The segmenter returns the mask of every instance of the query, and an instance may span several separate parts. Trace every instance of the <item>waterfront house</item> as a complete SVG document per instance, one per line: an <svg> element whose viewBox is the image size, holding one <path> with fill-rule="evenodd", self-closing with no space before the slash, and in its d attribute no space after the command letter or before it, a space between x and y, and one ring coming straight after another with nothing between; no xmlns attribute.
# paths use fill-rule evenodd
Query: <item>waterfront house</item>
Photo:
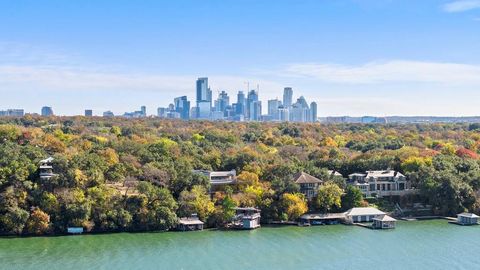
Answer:
<svg viewBox="0 0 480 270"><path fill-rule="evenodd" d="M475 214L471 213L462 213L457 215L457 223L461 225L478 225L479 220L479 216Z"/></svg>
<svg viewBox="0 0 480 270"><path fill-rule="evenodd" d="M261 220L260 210L255 208L250 207L248 208L237 208L235 209L236 213L233 223L233 227L239 229L255 229L260 227L260 218Z"/></svg>
<svg viewBox="0 0 480 270"><path fill-rule="evenodd" d="M353 208L345 212L345 219L346 223L351 223L349 224L356 223L371 222L375 219L384 217L386 214L383 212L375 208L371 207L359 207L357 208Z"/></svg>
<svg viewBox="0 0 480 270"><path fill-rule="evenodd" d="M416 191L411 188L410 183L404 175L399 172L392 170L383 170L381 171L368 171L364 173L354 173L349 175L347 183L356 187L360 189L365 197L380 197L378 198L393 196L403 196L408 194L412 194Z"/></svg>
<svg viewBox="0 0 480 270"><path fill-rule="evenodd" d="M220 190L223 190L225 186L232 185L236 184L237 179L236 172L235 170L227 171L215 171L199 170L195 170L192 172L204 175L209 178L210 186L210 193L213 193Z"/></svg>
<svg viewBox="0 0 480 270"><path fill-rule="evenodd" d="M387 215L385 215L383 216L374 218L373 221L372 227L375 229L394 229L396 226L396 219L393 218Z"/></svg>
<svg viewBox="0 0 480 270"><path fill-rule="evenodd" d="M197 215L193 215L189 217L184 217L179 219L178 222L176 229L179 231L192 231L203 230L204 224L198 217Z"/></svg>
<svg viewBox="0 0 480 270"><path fill-rule="evenodd" d="M304 194L307 199L307 200L311 200L317 195L319 186L324 183L323 182L323 181L315 177L303 172L301 172L294 175L294 180L293 180L300 188L300 192Z"/></svg>

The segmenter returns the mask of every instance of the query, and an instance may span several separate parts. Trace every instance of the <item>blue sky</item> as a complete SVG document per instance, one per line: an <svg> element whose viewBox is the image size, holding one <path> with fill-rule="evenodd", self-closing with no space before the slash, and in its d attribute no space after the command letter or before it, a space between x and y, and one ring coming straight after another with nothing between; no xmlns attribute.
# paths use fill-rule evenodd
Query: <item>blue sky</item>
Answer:
<svg viewBox="0 0 480 270"><path fill-rule="evenodd" d="M303 95L309 100L319 103L319 115L480 115L480 0L282 0L272 1L236 0L175 1L77 0L0 0L0 109L21 108L37 113L43 105L51 105L57 114L81 114L87 107L99 114L106 110L122 113L146 105L152 114L158 106L167 106L175 96L186 95L193 101L195 78L208 75L213 92L226 89L233 97L238 90L246 90L246 82L260 86L260 99L281 98L283 86L293 86L295 96Z"/></svg>

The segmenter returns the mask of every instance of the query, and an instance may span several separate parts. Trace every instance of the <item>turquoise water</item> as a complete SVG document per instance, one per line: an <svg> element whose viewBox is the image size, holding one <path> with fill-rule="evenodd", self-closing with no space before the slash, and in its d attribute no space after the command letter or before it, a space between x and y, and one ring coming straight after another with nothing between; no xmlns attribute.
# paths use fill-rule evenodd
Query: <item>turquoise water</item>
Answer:
<svg viewBox="0 0 480 270"><path fill-rule="evenodd" d="M57 237L23 238L0 239L0 269L7 269L166 269L310 269L480 269L480 226L466 227L452 225L443 220L414 222L398 222L396 230L384 231L375 231L359 227L339 225L303 228L295 227L262 228L254 231L211 231L179 233L175 232L161 233L130 233Z"/></svg>

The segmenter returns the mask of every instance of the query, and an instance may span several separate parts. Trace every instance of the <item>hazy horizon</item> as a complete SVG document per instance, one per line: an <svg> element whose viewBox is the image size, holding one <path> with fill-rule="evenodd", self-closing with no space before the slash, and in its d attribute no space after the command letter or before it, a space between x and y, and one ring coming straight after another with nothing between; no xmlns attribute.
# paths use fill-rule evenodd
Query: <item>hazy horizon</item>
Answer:
<svg viewBox="0 0 480 270"><path fill-rule="evenodd" d="M97 116L108 109L118 114L139 109L140 105L147 105L148 114L155 114L156 107L167 107L174 97L186 95L194 106L195 79L207 76L215 99L219 91L226 90L234 103L237 91L259 86L264 114L269 99L282 97L284 87L293 87L295 99L301 96L318 103L318 116L477 116L480 97L480 0L388 0L334 0L318 1L310 0L266 2L249 0L229 1L204 1L182 0L166 3L154 1L99 1L18 0L0 2L0 109L23 108L27 112L39 113L42 106L52 106L57 115L79 115L91 108Z"/></svg>

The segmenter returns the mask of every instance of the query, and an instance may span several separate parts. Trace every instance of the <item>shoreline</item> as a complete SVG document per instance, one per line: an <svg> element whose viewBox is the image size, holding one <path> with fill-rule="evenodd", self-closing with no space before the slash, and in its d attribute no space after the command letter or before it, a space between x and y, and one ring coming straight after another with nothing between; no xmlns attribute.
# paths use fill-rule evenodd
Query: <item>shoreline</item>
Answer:
<svg viewBox="0 0 480 270"><path fill-rule="evenodd" d="M217 228L207 228L202 230L194 231L179 231L175 230L151 231L122 231L100 232L86 232L79 234L57 234L35 235L0 235L0 239L16 239L39 238L48 237L46 238L60 237L64 237L88 235L106 235L126 233L131 234L156 233L188 233L201 232L210 231L208 232L217 231L231 232L240 231L253 231L264 228L278 228L290 226L303 227L319 227L340 225L347 226L357 226L360 224L362 225L359 227L367 227L368 222L364 223L354 223L355 224L340 223L333 225L323 225L301 226L298 225L298 222L274 222L262 224L261 228L250 230L237 229ZM456 223L456 218L444 216L418 216L420 217L398 218L399 221L410 222L416 222L435 220L446 220L450 224L458 225L463 227L463 225Z"/></svg>

